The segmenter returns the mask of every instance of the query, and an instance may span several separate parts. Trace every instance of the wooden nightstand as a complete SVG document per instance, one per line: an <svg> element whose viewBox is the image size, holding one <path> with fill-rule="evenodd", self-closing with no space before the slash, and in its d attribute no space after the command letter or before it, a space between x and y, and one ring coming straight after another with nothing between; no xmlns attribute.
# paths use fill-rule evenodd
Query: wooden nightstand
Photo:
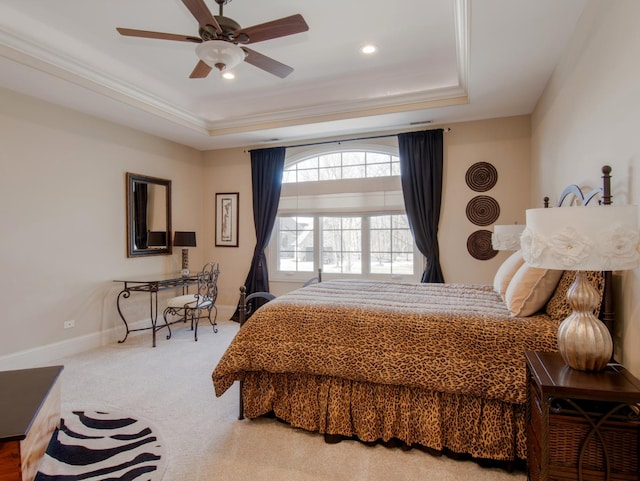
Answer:
<svg viewBox="0 0 640 481"><path fill-rule="evenodd" d="M528 385L527 424L528 450L528 471L530 481L547 480L611 480L640 480L640 381L619 365L610 365L598 373L578 371L567 366L558 353L526 352Z"/></svg>

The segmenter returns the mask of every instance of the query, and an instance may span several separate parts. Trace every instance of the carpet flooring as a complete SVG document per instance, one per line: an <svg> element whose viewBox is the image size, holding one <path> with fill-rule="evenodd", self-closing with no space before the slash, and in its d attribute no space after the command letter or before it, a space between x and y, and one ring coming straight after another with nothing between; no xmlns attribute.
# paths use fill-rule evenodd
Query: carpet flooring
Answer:
<svg viewBox="0 0 640 481"><path fill-rule="evenodd" d="M238 323L222 320L217 335L205 325L198 332L199 341L194 342L192 333L187 326L175 325L172 338L167 341L160 332L156 349L151 347L151 336L149 332L132 333L124 344L117 344L115 336L106 346L51 362L65 365L61 380L63 414L81 406L99 406L106 411L130 413L148 420L156 426L162 436L167 455L163 481L263 481L414 481L437 481L462 480L485 481L526 481L526 473L481 467L477 463L433 456L417 449L407 451L378 445L371 447L355 441L327 444L321 435L293 428L274 419L237 420L238 384L220 398L215 397L210 374L238 329Z"/></svg>

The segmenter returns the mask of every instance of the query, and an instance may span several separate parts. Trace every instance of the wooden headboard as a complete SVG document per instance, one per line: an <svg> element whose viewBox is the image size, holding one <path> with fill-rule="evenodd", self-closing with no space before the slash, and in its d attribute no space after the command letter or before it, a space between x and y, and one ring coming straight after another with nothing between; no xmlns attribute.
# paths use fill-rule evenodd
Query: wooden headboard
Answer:
<svg viewBox="0 0 640 481"><path fill-rule="evenodd" d="M611 186L611 175L612 167L605 165L601 168L602 174L602 186L584 193L578 185L572 184L566 187L562 192L556 205L560 207L564 204L565 200L569 200L569 205L581 205L585 206L595 199L602 205L609 205L612 203ZM604 289L600 312L600 319L607 327L613 340L614 336L615 311L613 301L613 292L612 271L603 271L604 283ZM544 206L549 208L549 197L544 197Z"/></svg>

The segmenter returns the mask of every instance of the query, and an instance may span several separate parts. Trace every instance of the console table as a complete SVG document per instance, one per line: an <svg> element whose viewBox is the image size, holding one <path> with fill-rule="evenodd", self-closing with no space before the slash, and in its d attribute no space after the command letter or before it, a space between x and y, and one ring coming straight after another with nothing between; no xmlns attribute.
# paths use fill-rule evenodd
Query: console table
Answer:
<svg viewBox="0 0 640 481"><path fill-rule="evenodd" d="M609 364L600 372L587 372L575 370L566 365L558 353L526 352L528 379L527 431L529 481L568 480L586 481L590 480L625 481L640 480L640 382L619 364Z"/></svg>
<svg viewBox="0 0 640 481"><path fill-rule="evenodd" d="M52 366L40 368L5 371L0 372L0 385L2 389L0 396L0 481L32 481L36 475L42 458L51 439L52 434L59 425L60 419L60 386L57 381L64 366Z"/></svg>
<svg viewBox="0 0 640 481"><path fill-rule="evenodd" d="M114 280L114 282L123 283L123 290L118 294L117 301L117 310L122 320L125 325L126 331L125 337L117 342L121 343L125 342L130 332L146 330L152 330L152 346L156 347L156 332L161 329L170 325L167 323L157 324L158 312L158 298L157 293L163 290L181 288L186 294L190 285L197 284L198 273L193 273L187 276L183 276L177 272L173 274L138 276L133 278ZM151 326L142 328L130 329L121 308L121 300L129 298L132 292L141 292L149 294L149 303ZM169 324L181 321L177 320Z"/></svg>

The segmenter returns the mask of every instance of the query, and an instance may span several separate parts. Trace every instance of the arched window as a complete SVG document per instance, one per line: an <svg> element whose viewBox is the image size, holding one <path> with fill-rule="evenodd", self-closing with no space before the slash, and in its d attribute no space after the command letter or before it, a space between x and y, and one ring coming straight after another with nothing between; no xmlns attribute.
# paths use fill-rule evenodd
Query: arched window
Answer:
<svg viewBox="0 0 640 481"><path fill-rule="evenodd" d="M304 280L320 267L325 277L354 277L417 280L421 271L421 256L415 247L405 213L401 189L399 159L396 147L358 145L347 149L339 145L338 149L307 152L289 156L286 163L278 215L269 247L270 273L273 280Z"/></svg>

